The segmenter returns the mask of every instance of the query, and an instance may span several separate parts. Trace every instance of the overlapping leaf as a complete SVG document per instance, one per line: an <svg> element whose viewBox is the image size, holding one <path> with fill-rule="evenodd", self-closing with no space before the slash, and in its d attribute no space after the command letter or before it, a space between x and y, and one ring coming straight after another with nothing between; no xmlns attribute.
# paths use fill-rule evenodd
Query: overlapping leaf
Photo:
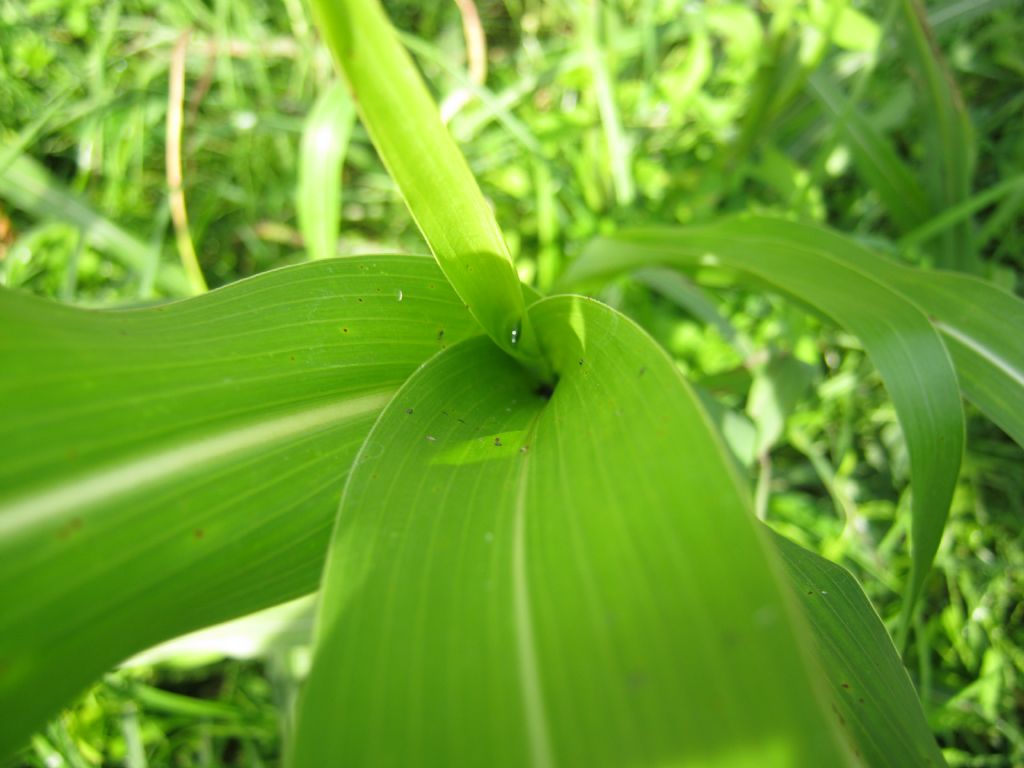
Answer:
<svg viewBox="0 0 1024 768"><path fill-rule="evenodd" d="M566 284L657 263L689 268L709 266L735 270L803 302L857 335L883 378L896 409L910 452L913 490L913 568L905 610L912 606L928 573L945 524L963 450L964 424L955 371L940 336L921 309L887 283L876 262L884 261L867 250L856 260L833 254L834 239L822 230L764 217L735 217L702 227L634 230L593 242L570 268Z"/></svg>
<svg viewBox="0 0 1024 768"><path fill-rule="evenodd" d="M948 271L933 271L909 267L878 255L845 236L826 229L758 216L757 226L804 248L821 248L850 266L865 270L921 308L941 335L954 363L962 393L1019 444L1024 446L1024 410L1019 406L1024 400L1024 333L1024 301L999 287L975 277Z"/></svg>
<svg viewBox="0 0 1024 768"><path fill-rule="evenodd" d="M144 310L90 313L7 291L0 296L0 596L0 754L17 745L53 709L113 663L157 641L310 591L318 578L333 514L348 467L376 414L411 371L445 345L477 332L477 327L430 258L365 257L278 270L195 299Z"/></svg>
<svg viewBox="0 0 1024 768"><path fill-rule="evenodd" d="M536 765L843 765L848 758L836 721L818 687L817 669L805 651L811 641L768 543L755 522L718 437L668 357L628 319L578 296L541 301L531 309L534 324L561 377L551 395L485 339L471 340L447 351L415 373L385 410L359 455L344 494L321 597L316 657L301 710L294 765Z"/></svg>

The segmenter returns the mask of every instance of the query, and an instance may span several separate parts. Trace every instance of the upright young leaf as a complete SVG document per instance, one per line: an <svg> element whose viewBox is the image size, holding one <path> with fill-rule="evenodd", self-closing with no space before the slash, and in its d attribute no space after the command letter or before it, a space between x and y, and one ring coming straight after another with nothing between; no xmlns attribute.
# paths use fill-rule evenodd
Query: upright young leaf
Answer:
<svg viewBox="0 0 1024 768"><path fill-rule="evenodd" d="M296 211L309 258L320 259L336 255L341 215L341 172L355 117L355 108L343 85L335 82L319 97L307 118L302 137L299 162L299 176L296 191Z"/></svg>
<svg viewBox="0 0 1024 768"><path fill-rule="evenodd" d="M612 238L595 240L570 268L564 282L571 283L658 263L687 268L714 266L735 270L807 304L858 336L883 379L894 404L910 453L913 494L912 549L913 569L904 606L903 629L907 627L910 611L928 574L945 525L963 451L964 423L955 370L941 339L922 310L890 286L874 267L880 259L870 252L857 262L832 253L833 240L823 230L765 217L731 217L706 226L625 231Z"/></svg>
<svg viewBox="0 0 1024 768"><path fill-rule="evenodd" d="M320 571L332 518L349 465L378 411L413 369L436 351L475 332L475 324L430 258L363 257L310 264L269 273L188 301L143 310L98 312L69 308L13 292L0 292L0 653L0 757L12 749L61 704L114 663L154 643L198 627L237 616L312 590Z"/></svg>
<svg viewBox="0 0 1024 768"><path fill-rule="evenodd" d="M315 658L300 710L294 766L358 765L616 765L784 766L849 764L837 722L818 688L817 667L804 650L810 638L716 433L669 358L627 318L582 297L557 297L532 306L534 324L561 377L551 394L483 338L447 350L418 371L396 395L364 444L345 490L322 590Z"/></svg>
<svg viewBox="0 0 1024 768"><path fill-rule="evenodd" d="M493 214L464 159L441 120L439 112L408 53L403 48L377 0L314 0L313 5L322 31L352 91L361 119L430 247L452 285L497 345L533 365L540 365L539 351L529 325L520 283L509 252Z"/></svg>

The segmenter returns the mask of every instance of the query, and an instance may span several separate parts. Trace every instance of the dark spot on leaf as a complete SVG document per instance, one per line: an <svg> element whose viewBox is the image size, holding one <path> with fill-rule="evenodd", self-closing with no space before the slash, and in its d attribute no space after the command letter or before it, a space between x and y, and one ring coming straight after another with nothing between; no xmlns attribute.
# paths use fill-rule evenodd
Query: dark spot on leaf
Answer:
<svg viewBox="0 0 1024 768"><path fill-rule="evenodd" d="M534 391L537 396L546 400L550 399L553 393L553 386L542 382Z"/></svg>
<svg viewBox="0 0 1024 768"><path fill-rule="evenodd" d="M438 341L442 340L445 334L444 328L438 331L437 338Z"/></svg>
<svg viewBox="0 0 1024 768"><path fill-rule="evenodd" d="M446 410L442 410L441 412L443 416L448 417L449 415L449 414Z"/></svg>
<svg viewBox="0 0 1024 768"><path fill-rule="evenodd" d="M358 297L357 300L358 303L364 303L364 299L362 297Z"/></svg>
<svg viewBox="0 0 1024 768"><path fill-rule="evenodd" d="M381 293L382 291L383 290L379 287L378 287L374 290L378 293Z"/></svg>
<svg viewBox="0 0 1024 768"><path fill-rule="evenodd" d="M814 591L812 590L808 590L807 593L807 595L811 595L812 596L814 595Z"/></svg>
<svg viewBox="0 0 1024 768"><path fill-rule="evenodd" d="M414 413L414 409L410 407L406 409L406 413L411 415L412 414Z"/></svg>
<svg viewBox="0 0 1024 768"><path fill-rule="evenodd" d="M864 704L865 702L866 701L862 698L858 698L858 703L860 704Z"/></svg>
<svg viewBox="0 0 1024 768"><path fill-rule="evenodd" d="M293 362L295 361L295 356L293 355L289 355L289 360Z"/></svg>
<svg viewBox="0 0 1024 768"><path fill-rule="evenodd" d="M501 447L503 445L501 441L500 436L496 437L494 441L494 445L497 447Z"/></svg>
<svg viewBox="0 0 1024 768"><path fill-rule="evenodd" d="M626 681L627 687L633 690L638 690L646 687L648 682L647 675L641 672L632 672L627 675Z"/></svg>
<svg viewBox="0 0 1024 768"><path fill-rule="evenodd" d="M831 706L833 712L839 721L840 725L845 726L846 722L835 703L832 701Z"/></svg>
<svg viewBox="0 0 1024 768"><path fill-rule="evenodd" d="M844 682L841 685L841 687L848 690L850 687L850 685L848 683Z"/></svg>
<svg viewBox="0 0 1024 768"><path fill-rule="evenodd" d="M350 330L346 327L342 327L342 332L347 334L349 331Z"/></svg>
<svg viewBox="0 0 1024 768"><path fill-rule="evenodd" d="M465 421L465 420L461 418L457 418L458 423L463 424L467 423Z"/></svg>
<svg viewBox="0 0 1024 768"><path fill-rule="evenodd" d="M520 452L525 454L529 451L529 447L528 445L524 445L520 448Z"/></svg>
<svg viewBox="0 0 1024 768"><path fill-rule="evenodd" d="M82 518L75 517L66 523L58 532L58 538L62 539L66 539L81 530L83 523Z"/></svg>
<svg viewBox="0 0 1024 768"><path fill-rule="evenodd" d="M201 539L205 536L205 532L203 529L199 529L197 528L194 532L194 537L197 539Z"/></svg>
<svg viewBox="0 0 1024 768"><path fill-rule="evenodd" d="M646 374L647 370L646 366L642 366L639 370L638 375L638 377L642 377Z"/></svg>
<svg viewBox="0 0 1024 768"><path fill-rule="evenodd" d="M578 360L578 364L579 366L583 366L584 365L584 361L582 358Z"/></svg>

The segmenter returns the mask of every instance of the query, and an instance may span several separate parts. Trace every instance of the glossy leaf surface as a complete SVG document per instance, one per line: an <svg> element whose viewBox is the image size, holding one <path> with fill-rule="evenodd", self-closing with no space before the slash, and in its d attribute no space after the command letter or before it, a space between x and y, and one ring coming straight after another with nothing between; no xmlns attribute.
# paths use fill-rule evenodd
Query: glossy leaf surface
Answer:
<svg viewBox="0 0 1024 768"><path fill-rule="evenodd" d="M686 268L713 267L734 270L801 301L858 336L884 381L895 406L910 454L913 491L912 543L913 569L905 611L911 608L930 569L945 524L963 450L964 425L955 370L939 334L919 307L889 285L874 267L883 259L865 250L857 261L833 253L834 237L822 230L767 217L732 217L710 225L680 229L665 228L624 231L613 238L595 240L570 268L564 282L572 283L659 263Z"/></svg>
<svg viewBox="0 0 1024 768"><path fill-rule="evenodd" d="M817 686L817 669L805 651L811 639L766 538L756 524L718 436L669 358L627 318L581 297L558 297L532 306L533 321L561 376L549 400L536 381L483 338L450 349L421 368L394 397L361 450L345 490L321 596L316 655L300 714L294 766L324 766L346 761L367 765L843 765L847 757L834 719Z"/></svg>
<svg viewBox="0 0 1024 768"><path fill-rule="evenodd" d="M478 328L430 258L362 257L321 262L272 272L195 299L143 310L98 312L70 308L11 292L0 293L0 581L0 753L11 749L60 704L109 666L155 642L308 592L316 585L336 504L351 460L378 412L417 365L449 343L476 333Z"/></svg>

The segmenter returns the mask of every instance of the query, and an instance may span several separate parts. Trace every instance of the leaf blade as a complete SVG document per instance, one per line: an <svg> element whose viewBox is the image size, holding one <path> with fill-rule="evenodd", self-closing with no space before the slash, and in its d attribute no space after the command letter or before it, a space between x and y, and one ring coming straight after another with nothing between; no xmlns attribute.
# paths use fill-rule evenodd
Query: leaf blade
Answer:
<svg viewBox="0 0 1024 768"><path fill-rule="evenodd" d="M0 358L6 375L0 383L0 596L0 707L8 714L0 725L0 753L10 750L62 702L109 666L156 642L308 592L315 586L344 476L377 411L410 371L445 344L475 334L476 326L431 259L415 257L364 257L314 263L272 272L188 301L142 310L98 312L65 307L11 292L0 292Z"/></svg>
<svg viewBox="0 0 1024 768"><path fill-rule="evenodd" d="M804 761L843 764L845 754L826 709L819 706L809 664L799 651L800 623L757 530L722 445L667 357L627 319L581 297L558 297L533 306L534 323L562 376L549 401L536 393L536 383L481 338L452 348L419 369L382 414L346 487L321 596L316 657L300 712L294 766L331 764L342 755L353 762L380 765L462 762L501 765L612 765L694 761L702 765L784 765ZM693 449L680 455L679 435L695 441Z"/></svg>

